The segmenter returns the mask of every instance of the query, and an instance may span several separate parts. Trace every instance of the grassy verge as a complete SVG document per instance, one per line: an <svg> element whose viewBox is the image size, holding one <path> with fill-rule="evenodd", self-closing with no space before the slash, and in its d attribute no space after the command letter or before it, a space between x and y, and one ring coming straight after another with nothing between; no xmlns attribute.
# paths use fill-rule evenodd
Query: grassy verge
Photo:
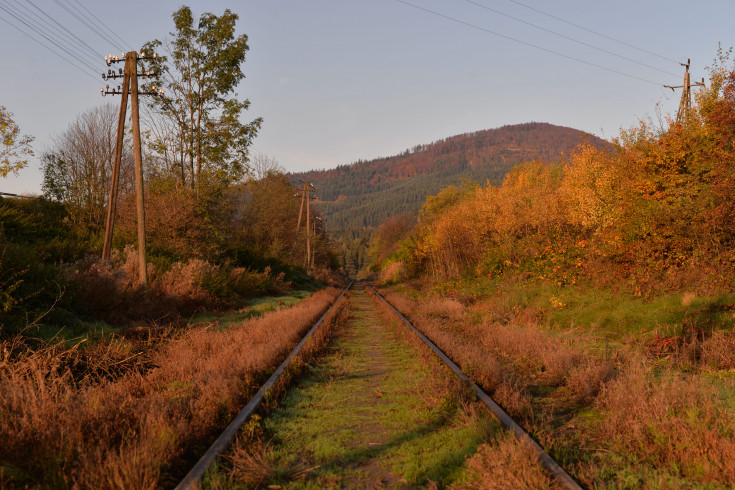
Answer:
<svg viewBox="0 0 735 490"><path fill-rule="evenodd" d="M235 311L221 313L217 312L208 312L198 313L192 316L189 322L193 324L206 323L214 324L221 328L225 328L262 315L268 312L292 306L308 297L313 292L310 290L294 290L285 295L273 296L266 296L250 300L241 308Z"/></svg>
<svg viewBox="0 0 735 490"><path fill-rule="evenodd" d="M735 324L735 292L716 295L699 295L694 292L670 292L643 297L628 291L607 289L593 283L559 286L551 283L502 278L468 277L461 280L435 283L429 286L417 283L396 285L393 290L414 298L436 295L455 298L465 303L477 303L479 310L500 320L532 320L537 324L560 331L575 328L604 334L612 338L623 338L630 334L650 335L654 331L670 335L680 334L684 323L700 325L710 330L721 329L731 330Z"/></svg>

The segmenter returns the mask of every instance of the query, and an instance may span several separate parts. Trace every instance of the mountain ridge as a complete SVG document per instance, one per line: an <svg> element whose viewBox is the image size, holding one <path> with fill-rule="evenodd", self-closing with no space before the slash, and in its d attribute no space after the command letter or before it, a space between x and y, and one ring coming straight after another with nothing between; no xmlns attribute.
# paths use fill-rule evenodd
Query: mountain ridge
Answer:
<svg viewBox="0 0 735 490"><path fill-rule="evenodd" d="M602 147L612 146L609 142L577 129L540 122L530 122L459 134L425 144L416 145L397 155L356 162L325 170L316 170L291 174L292 181L308 180L316 186L319 198L318 205L325 219L327 230L337 237L361 235L366 230L377 226L388 217L399 214L417 212L427 197L450 185L459 185L464 179L481 183L499 183L512 167L526 160L558 161L584 141Z"/></svg>

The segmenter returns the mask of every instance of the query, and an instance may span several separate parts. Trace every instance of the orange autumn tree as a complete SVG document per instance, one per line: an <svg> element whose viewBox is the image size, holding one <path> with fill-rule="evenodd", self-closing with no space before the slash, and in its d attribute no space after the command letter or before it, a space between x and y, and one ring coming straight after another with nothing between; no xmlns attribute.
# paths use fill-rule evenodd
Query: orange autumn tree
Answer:
<svg viewBox="0 0 735 490"><path fill-rule="evenodd" d="M509 173L500 186L467 185L463 188L450 187L426 201L417 230L399 252L439 279L466 274L501 274L511 272L562 283L575 282L579 275L595 276L601 274L656 284L664 280L675 286L683 281L705 282L715 267L733 267L735 235L735 73L726 54L719 53L706 88L698 93L690 113L684 122L668 119L662 128L655 128L643 122L619 135L612 150L582 143L565 161L553 164L534 162L522 164Z"/></svg>

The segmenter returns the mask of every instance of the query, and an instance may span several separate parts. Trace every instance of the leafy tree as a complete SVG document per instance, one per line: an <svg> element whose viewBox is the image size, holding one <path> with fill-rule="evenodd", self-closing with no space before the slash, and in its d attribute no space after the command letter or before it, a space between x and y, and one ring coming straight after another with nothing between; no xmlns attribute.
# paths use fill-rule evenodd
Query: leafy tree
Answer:
<svg viewBox="0 0 735 490"><path fill-rule="evenodd" d="M260 117L245 125L241 121L241 115L250 107L250 100L239 100L234 89L245 76L241 68L248 50L247 35L235 35L237 15L226 9L220 17L206 12L196 22L189 6L183 6L172 14L175 30L167 41L153 40L144 45L143 52L156 52L162 55L150 62L150 68L162 74L159 84L165 91L165 97L151 98L153 117L161 117L168 120L169 124L158 124L159 131L149 132L149 146L165 160L169 168L176 169L177 178L180 183L198 191L201 179L213 180L225 184L238 180L246 172L248 150L263 121Z"/></svg>
<svg viewBox="0 0 735 490"><path fill-rule="evenodd" d="M400 241L404 239L413 228L416 222L416 217L408 212L400 215L390 217L380 225L372 237L369 251L372 262L371 266L377 271L383 263L389 256L393 252L398 248Z"/></svg>
<svg viewBox="0 0 735 490"><path fill-rule="evenodd" d="M7 110L4 106L0 106L0 177L5 177L11 173L17 175L19 171L27 165L28 161L27 157L34 155L30 145L34 138L26 135L21 136L19 126L14 122L12 113Z"/></svg>

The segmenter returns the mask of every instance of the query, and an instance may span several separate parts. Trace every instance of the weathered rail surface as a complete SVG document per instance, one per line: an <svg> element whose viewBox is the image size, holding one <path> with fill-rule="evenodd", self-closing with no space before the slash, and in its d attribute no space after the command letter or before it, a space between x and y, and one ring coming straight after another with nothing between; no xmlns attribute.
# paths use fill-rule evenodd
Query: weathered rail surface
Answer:
<svg viewBox="0 0 735 490"><path fill-rule="evenodd" d="M328 314L354 284L352 281L334 302L305 335L297 345L276 370L261 387L253 397L230 423L210 447L174 489L179 490L199 489L199 484L209 468L216 460L233 442L239 430L260 405L268 392L272 389L278 379L299 352L303 346L321 324Z"/></svg>
<svg viewBox="0 0 735 490"><path fill-rule="evenodd" d="M557 481L563 488L573 490L581 489L580 485L552 458L543 449L525 430L496 403L490 397L487 393L470 379L449 357L421 332L398 310L369 284L368 285L371 291L391 308L403 322L407 326L426 344L431 348L434 352L463 382L468 384L476 394L479 400L483 402L497 421L513 432L517 440L532 450L540 463Z"/></svg>

